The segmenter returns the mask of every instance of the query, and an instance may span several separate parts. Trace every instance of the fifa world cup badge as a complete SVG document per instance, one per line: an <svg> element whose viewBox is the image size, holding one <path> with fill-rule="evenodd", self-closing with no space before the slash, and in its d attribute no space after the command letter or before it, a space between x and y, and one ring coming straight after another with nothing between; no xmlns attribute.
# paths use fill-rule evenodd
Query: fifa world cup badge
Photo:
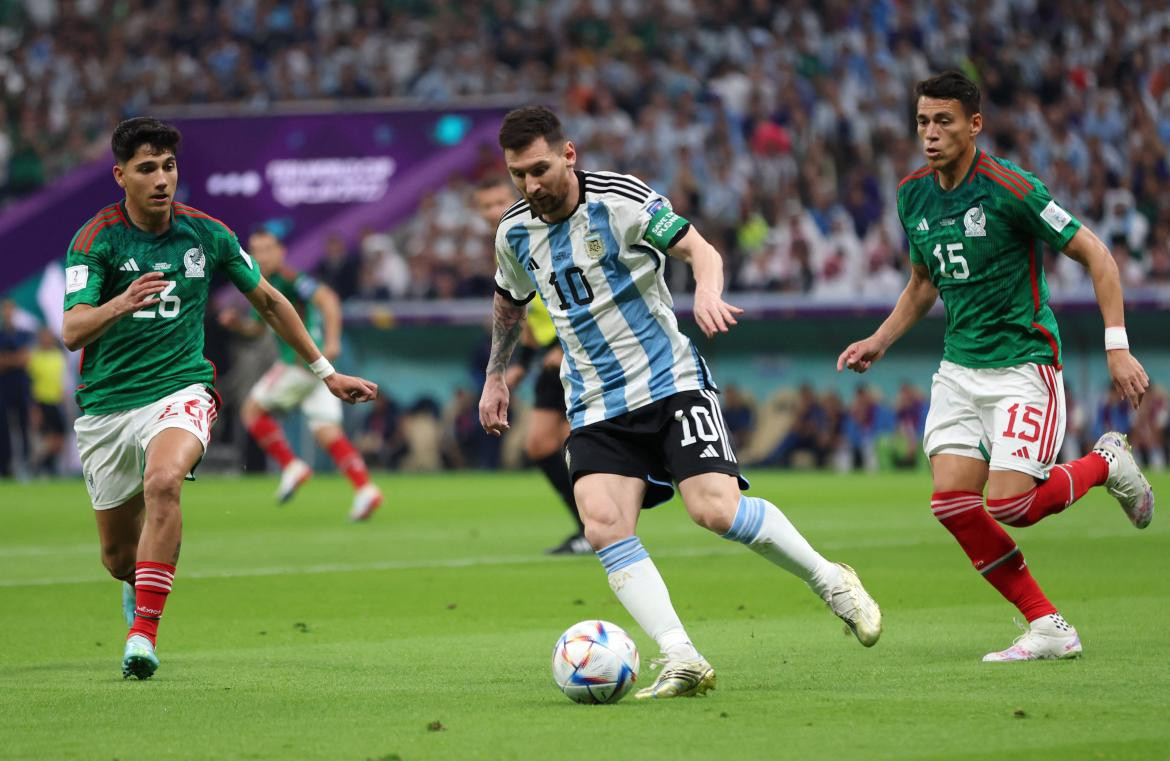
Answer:
<svg viewBox="0 0 1170 761"><path fill-rule="evenodd" d="M592 232L584 237L586 252L589 257L594 260L600 259L604 253L604 245L601 239L600 233Z"/></svg>
<svg viewBox="0 0 1170 761"><path fill-rule="evenodd" d="M205 265L205 256L201 248L192 248L185 251L184 258L185 274L187 278L201 278L205 277L204 273Z"/></svg>

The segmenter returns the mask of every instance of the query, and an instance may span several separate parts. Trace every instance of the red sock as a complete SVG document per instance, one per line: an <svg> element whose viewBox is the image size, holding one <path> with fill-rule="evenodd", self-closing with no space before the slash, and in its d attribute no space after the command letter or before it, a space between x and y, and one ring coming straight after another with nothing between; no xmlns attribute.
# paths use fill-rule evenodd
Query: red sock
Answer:
<svg viewBox="0 0 1170 761"><path fill-rule="evenodd" d="M174 578L175 566L151 561L136 562L135 587L136 606L134 623L129 632L128 637L137 634L145 636L154 644L156 639L159 622L168 596L171 590Z"/></svg>
<svg viewBox="0 0 1170 761"><path fill-rule="evenodd" d="M297 458L289 446L282 430L276 420L267 414L260 414L249 427L249 432L256 441L282 468L286 467Z"/></svg>
<svg viewBox="0 0 1170 761"><path fill-rule="evenodd" d="M987 508L994 518L1008 525L1022 527L1031 525L1048 516L1061 512L1079 499L1091 488L1104 483L1108 475L1108 463L1099 454L1091 453L1076 460L1053 468L1045 482L1026 493L1005 499L987 499Z"/></svg>
<svg viewBox="0 0 1170 761"><path fill-rule="evenodd" d="M362 457L345 437L341 436L332 442L328 447L329 453L337 467L343 471L356 489L360 488L369 482L368 472Z"/></svg>
<svg viewBox="0 0 1170 761"><path fill-rule="evenodd" d="M932 513L956 539L975 567L1004 598L1013 603L1029 622L1057 610L1046 597L1028 570L1022 554L1012 539L983 508L983 496L974 492L937 492L932 497Z"/></svg>

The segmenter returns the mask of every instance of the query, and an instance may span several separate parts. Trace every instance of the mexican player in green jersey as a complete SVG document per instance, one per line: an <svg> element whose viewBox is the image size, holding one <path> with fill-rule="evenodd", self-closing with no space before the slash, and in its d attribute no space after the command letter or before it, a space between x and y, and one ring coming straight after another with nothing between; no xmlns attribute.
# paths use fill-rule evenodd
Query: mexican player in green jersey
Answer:
<svg viewBox="0 0 1170 761"><path fill-rule="evenodd" d="M943 360L934 378L924 440L933 475L932 514L953 534L976 568L1030 622L1026 633L1007 649L985 655L984 661L1015 661L1078 657L1083 649L1078 636L1034 581L1015 542L998 523L1027 527L1070 506L1092 487L1104 484L1136 527L1144 528L1152 518L1155 498L1122 433L1106 432L1088 455L1069 463L1056 464L1066 426L1060 333L1050 307L1042 262L1042 243L1062 252L1088 269L1104 320L1106 361L1114 386L1137 408L1149 383L1145 370L1130 353L1124 327L1124 303L1117 267L1108 249L1091 230L1058 204L1038 178L1008 160L987 154L975 144L983 125L978 86L953 70L918 83L916 120L927 164L903 179L897 191L898 213L910 242L911 278L892 312L872 336L846 347L837 366L864 373L942 296L947 318Z"/></svg>
<svg viewBox="0 0 1170 761"><path fill-rule="evenodd" d="M77 401L82 413L75 425L84 478L95 513L104 564L113 577L123 581L123 609L130 627L122 663L124 677L149 678L159 666L155 646L158 624L173 581L181 539L180 489L204 455L218 408L212 364L203 357L204 315L213 273L225 275L284 340L305 360L333 395L349 403L372 400L378 388L366 380L336 373L307 332L290 302L261 276L259 269L225 224L192 207L172 201L177 184L177 151L182 137L173 126L144 116L124 121L113 131L114 179L125 191L124 199L103 209L78 230L68 248L63 341L72 350L83 349Z"/></svg>
<svg viewBox="0 0 1170 761"><path fill-rule="evenodd" d="M256 441L281 467L281 478L276 497L280 503L288 501L312 474L309 464L295 455L273 414L299 408L319 446L330 455L339 471L347 476L356 491L348 518L354 521L366 521L381 504L384 495L371 481L364 460L342 430L342 403L324 387L287 342L278 339L279 359L254 385L241 410L242 422ZM285 248L276 234L261 228L249 237L248 250L271 285L283 294L295 308L327 359L332 360L339 356L342 317L339 297L332 289L285 264ZM263 323L226 308L220 314L221 325L255 338L265 331Z"/></svg>

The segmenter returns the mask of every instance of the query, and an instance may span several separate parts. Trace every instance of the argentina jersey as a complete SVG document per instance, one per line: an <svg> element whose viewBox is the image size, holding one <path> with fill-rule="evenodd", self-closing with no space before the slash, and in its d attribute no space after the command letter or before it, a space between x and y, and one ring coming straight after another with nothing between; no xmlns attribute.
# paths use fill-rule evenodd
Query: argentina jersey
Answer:
<svg viewBox="0 0 1170 761"><path fill-rule="evenodd" d="M618 416L682 391L716 389L705 364L692 342L680 332L663 275L665 252L687 230L687 222L672 212L669 202L635 177L613 173L576 171L581 191L576 210L565 220L550 224L535 215L527 201L520 201L504 213L496 233L497 290L516 303L527 303L538 291L551 316L565 356L561 368L568 418L573 429Z"/></svg>

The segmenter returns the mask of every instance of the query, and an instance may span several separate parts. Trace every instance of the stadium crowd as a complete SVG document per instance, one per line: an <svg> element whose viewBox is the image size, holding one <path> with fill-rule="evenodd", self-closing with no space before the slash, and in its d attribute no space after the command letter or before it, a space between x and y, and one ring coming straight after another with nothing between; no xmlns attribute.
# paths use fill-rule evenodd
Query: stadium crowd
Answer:
<svg viewBox="0 0 1170 761"><path fill-rule="evenodd" d="M506 93L552 93L587 167L634 172L670 197L725 253L732 288L845 296L855 293L895 294L903 284L904 256L892 198L899 178L919 164L911 130L912 83L939 67L959 66L982 82L988 126L983 148L1014 159L1047 180L1055 197L1091 224L1112 245L1128 284L1170 284L1170 10L1155 0L1079 3L1003 0L974 4L936 0L867 3L748 0L556 0L540 3L389 0L252 0L241 2L150 0L12 0L0 3L0 202L29 193L89 156L101 155L114 122L159 105L230 103L258 111L280 101L403 96L431 103ZM416 220L394 231L371 231L357 251L330 251L331 266L348 277L335 284L344 296L404 298L478 294L488 287L484 234L457 185L426 200ZM1089 287L1079 266L1051 256L1053 292L1075 292Z"/></svg>
<svg viewBox="0 0 1170 761"><path fill-rule="evenodd" d="M1039 174L1062 204L1089 223L1112 247L1127 286L1170 287L1170 10L1155 0L1065 3L1036 0L845 2L841 0L568 0L462 3L446 0L192 0L0 0L0 207L36 190L82 162L104 154L113 124L156 106L225 103L259 113L280 102L399 96L437 105L471 97L544 92L558 109L582 156L582 167L636 173L664 194L724 252L731 290L803 293L827 299L898 294L905 280L906 256L893 202L898 179L920 163L912 127L912 84L941 67L958 66L982 83L988 128L981 145ZM393 229L367 231L354 251L339 234L329 242L315 272L345 299L434 298L490 294L493 268L489 230L469 208L470 186L501 168L495 146L487 146L474 171L425 199L409 222ZM852 401L806 389L790 392L791 428L756 454L761 462L868 466L917 460L913 388L882 403L860 390ZM482 451L467 398L400 410L388 398L366 422L365 443L392 467L408 450L400 424L412 414L441 420L440 464L490 464L498 454ZM1131 420L1123 405L1083 394L1070 412L1069 443L1081 449L1104 428L1130 429L1147 462L1165 462L1168 404L1161 390ZM58 388L33 401L29 358L37 342L30 334L0 345L0 374L7 389L0 412L28 460L25 431L43 424L38 405L61 403ZM1089 284L1079 265L1049 252L1048 269L1054 296L1088 294ZM727 419L746 445L772 400L728 400ZM52 458L61 450L48 421L42 438ZM685 269L672 273L672 288L685 290Z"/></svg>

